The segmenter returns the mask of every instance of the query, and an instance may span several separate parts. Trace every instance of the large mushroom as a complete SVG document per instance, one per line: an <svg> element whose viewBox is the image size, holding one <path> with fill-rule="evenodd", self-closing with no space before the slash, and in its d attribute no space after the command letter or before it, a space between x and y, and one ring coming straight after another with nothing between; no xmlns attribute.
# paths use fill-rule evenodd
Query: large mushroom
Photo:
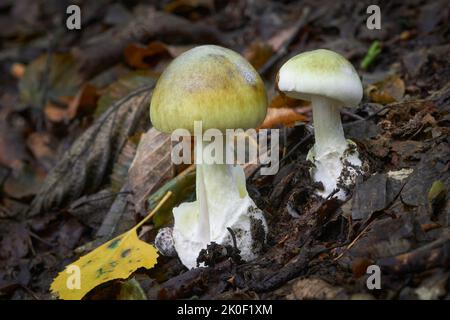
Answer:
<svg viewBox="0 0 450 320"><path fill-rule="evenodd" d="M356 176L362 173L362 164L355 143L345 138L340 116L340 110L341 106L354 107L361 101L363 93L362 85L359 76L350 62L340 55L330 50L320 49L299 54L287 61L279 70L277 83L278 89L290 97L311 101L313 113L315 144L309 152L307 158L316 166L311 170L314 181L323 183L323 190L318 190L318 194L325 198L334 192L336 197L342 200L346 199L349 187L354 183Z"/></svg>
<svg viewBox="0 0 450 320"><path fill-rule="evenodd" d="M194 48L184 53L171 62L159 79L153 92L150 108L150 115L153 126L160 131L170 133L178 129L185 129L195 138L196 176L196 201L182 204L173 209L174 220L173 241L176 252L184 265L189 268L196 267L198 254L212 242L223 245L233 245L233 238L228 229L230 227L236 239L236 244L243 259L248 260L255 258L259 252L256 243L256 229L265 236L267 226L264 216L247 193L244 171L239 165L220 163L212 163L205 152L209 143L202 140L202 136L194 130L194 121L201 121L203 130L216 129L224 135L227 129L243 129L256 128L265 118L267 107L267 98L264 85L259 75L245 59L234 51L213 45L206 45Z"/></svg>

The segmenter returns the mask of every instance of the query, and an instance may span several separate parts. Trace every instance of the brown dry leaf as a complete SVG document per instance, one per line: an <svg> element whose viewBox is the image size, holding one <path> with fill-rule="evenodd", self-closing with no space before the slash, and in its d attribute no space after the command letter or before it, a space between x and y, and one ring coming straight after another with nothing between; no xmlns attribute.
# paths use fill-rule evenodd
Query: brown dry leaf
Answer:
<svg viewBox="0 0 450 320"><path fill-rule="evenodd" d="M47 119L51 121L56 123L69 121L71 118L69 114L69 110L68 106L74 98L73 96L60 96L57 102L48 101L44 108L44 113Z"/></svg>
<svg viewBox="0 0 450 320"><path fill-rule="evenodd" d="M253 41L250 45L246 50L244 54L245 58L250 62L255 69L259 69L273 56L274 52L273 48L267 43L260 41Z"/></svg>
<svg viewBox="0 0 450 320"><path fill-rule="evenodd" d="M29 232L27 227L25 223L9 222L4 221L6 226L7 224L6 232L2 234L2 239L0 242L0 257L3 261L7 261L7 259L16 260L26 257L29 252L30 247L29 243Z"/></svg>
<svg viewBox="0 0 450 320"><path fill-rule="evenodd" d="M195 165L191 165L175 177L166 183L160 188L149 196L147 200L147 210L153 210L158 204L167 192L171 192L172 196L168 200L153 217L153 223L156 228L158 228L170 222L173 218L172 209L189 198L195 190L195 184L196 174Z"/></svg>
<svg viewBox="0 0 450 320"><path fill-rule="evenodd" d="M209 10L209 11L213 11L214 9L214 1L212 0L174 0L170 2L164 7L165 12L171 12L169 13L192 11L190 10L201 8L205 8Z"/></svg>
<svg viewBox="0 0 450 320"><path fill-rule="evenodd" d="M55 162L56 158L56 151L55 153L56 146L56 142L54 137L50 134L46 132L33 132L28 136L27 141L27 146L31 151L33 155L46 170L50 170L53 166Z"/></svg>
<svg viewBox="0 0 450 320"><path fill-rule="evenodd" d="M95 116L96 117L100 116L105 110L116 102L120 99L126 96L131 92L135 90L144 86L149 86L154 84L157 77L152 71L146 70L137 70L139 71L130 72L120 77L112 83L103 91L101 96L98 101Z"/></svg>
<svg viewBox="0 0 450 320"><path fill-rule="evenodd" d="M62 96L58 98L58 102L49 101L44 108L44 113L49 120L53 122L67 122L80 115L86 115L94 112L97 105L97 101L99 98L99 94L96 87L89 83L82 86L78 92L74 97L70 96Z"/></svg>
<svg viewBox="0 0 450 320"><path fill-rule="evenodd" d="M21 79L23 77L26 68L24 64L20 63L13 63L10 69L10 72L13 77L17 79Z"/></svg>
<svg viewBox="0 0 450 320"><path fill-rule="evenodd" d="M160 132L152 127L149 131L142 135L135 157L128 173L128 183L132 191L136 210L141 213L146 211L145 203L149 195L160 187L166 181L173 177L174 169L171 159L171 144L170 135Z"/></svg>
<svg viewBox="0 0 450 320"><path fill-rule="evenodd" d="M302 100L292 98L287 96L282 92L281 91L278 95L273 98L270 104L269 108L294 108L300 106L309 106L310 102Z"/></svg>
<svg viewBox="0 0 450 320"><path fill-rule="evenodd" d="M142 43L156 38L173 37L175 34L177 39L183 39L183 43L207 43L227 45L226 39L214 26L201 23L193 23L186 19L173 14L157 11L150 6L143 8L136 13L127 25L114 28L102 33L84 45L73 50L80 64L80 69L85 77L88 78L117 63L123 57L123 53L126 46L131 43Z"/></svg>
<svg viewBox="0 0 450 320"><path fill-rule="evenodd" d="M25 145L25 129L15 125L10 120L11 111L4 107L0 112L0 164L17 172L21 170L24 164L29 158Z"/></svg>
<svg viewBox="0 0 450 320"><path fill-rule="evenodd" d="M146 47L138 43L132 43L125 47L124 51L124 55L126 63L130 66L137 69L145 69L149 68L153 66L162 59L170 57L170 53L166 45L159 41L151 41Z"/></svg>
<svg viewBox="0 0 450 320"><path fill-rule="evenodd" d="M298 32L298 28L297 24L287 28L277 33L272 37L268 40L268 44L272 47L273 51L277 52L277 51L281 49L290 38L297 32Z"/></svg>
<svg viewBox="0 0 450 320"><path fill-rule="evenodd" d="M69 119L74 119L77 115L84 114L93 113L97 105L97 102L99 98L99 94L96 87L94 85L87 83L80 89L74 99L69 103L68 113Z"/></svg>
<svg viewBox="0 0 450 320"><path fill-rule="evenodd" d="M134 135L128 139L119 156L117 160L114 165L110 179L111 179L111 190L118 193L127 181L128 177L128 172L136 154L137 147L142 131Z"/></svg>
<svg viewBox="0 0 450 320"><path fill-rule="evenodd" d="M67 110L64 108L58 106L51 102L49 102L44 108L44 113L47 119L53 122L62 122L69 117L67 117Z"/></svg>
<svg viewBox="0 0 450 320"><path fill-rule="evenodd" d="M269 108L265 119L260 128L264 129L265 128L273 128L281 126L289 127L293 126L298 122L308 122L308 118L305 116L296 112L294 109L288 108Z"/></svg>
<svg viewBox="0 0 450 320"><path fill-rule="evenodd" d="M32 196L38 193L43 182L46 176L46 172L42 167L25 164L20 171L13 174L9 175L5 182L3 187L5 192L9 195L17 199Z"/></svg>
<svg viewBox="0 0 450 320"><path fill-rule="evenodd" d="M404 82L398 75L393 75L388 77L382 81L374 84L367 87L366 93L372 102L383 104L386 104L398 101L402 99L405 93L405 86Z"/></svg>
<svg viewBox="0 0 450 320"><path fill-rule="evenodd" d="M69 97L73 97L76 93L82 82L82 78L78 72L77 63L71 54L67 54L57 53L50 56L46 54L42 55L36 59L27 66L24 74L19 83L20 96L23 101L34 107L45 107L41 105L44 99L45 93L48 101L59 101L60 96Z"/></svg>
<svg viewBox="0 0 450 320"><path fill-rule="evenodd" d="M343 288L333 286L323 280L319 278L306 278L295 281L292 286L292 293L287 296L288 299L312 300L313 299L326 299L330 300L345 296L345 292Z"/></svg>
<svg viewBox="0 0 450 320"><path fill-rule="evenodd" d="M64 206L86 194L94 193L99 190L106 178L110 176L112 167L129 137L133 135L148 118L144 116L148 111L148 107L152 86L142 87L115 103L94 122L72 145L50 172L41 186L40 192L33 200L29 214L34 215L52 208Z"/></svg>

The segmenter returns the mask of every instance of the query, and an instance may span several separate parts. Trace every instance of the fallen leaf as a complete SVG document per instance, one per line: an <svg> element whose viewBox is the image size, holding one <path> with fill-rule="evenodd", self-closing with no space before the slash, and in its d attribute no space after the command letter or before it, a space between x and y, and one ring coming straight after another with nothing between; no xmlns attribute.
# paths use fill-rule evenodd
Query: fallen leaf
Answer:
<svg viewBox="0 0 450 320"><path fill-rule="evenodd" d="M58 101L61 96L74 97L83 80L77 70L77 64L71 54L63 54L57 53L49 56L46 54L42 55L33 61L27 66L24 74L19 83L20 98L26 103L34 107L42 107L43 100L52 101Z"/></svg>
<svg viewBox="0 0 450 320"><path fill-rule="evenodd" d="M49 121L57 123L69 121L68 109L67 106L73 98L74 97L59 97L59 102L65 101L64 106L55 103L50 101L45 105L44 109L44 113L46 117Z"/></svg>
<svg viewBox="0 0 450 320"><path fill-rule="evenodd" d="M115 103L96 120L73 144L49 173L41 186L39 194L33 200L29 214L33 215L51 208L59 207L79 198L83 195L98 192L99 188L110 175L111 170L128 138L134 134L143 123L148 123L148 118L144 116L148 111L149 98L152 90L151 86L144 86Z"/></svg>
<svg viewBox="0 0 450 320"><path fill-rule="evenodd" d="M402 61L403 64L406 70L411 77L417 77L422 69L423 66L425 66L429 59L429 53L427 49L425 48L420 48L420 49L407 53L403 56Z"/></svg>
<svg viewBox="0 0 450 320"><path fill-rule="evenodd" d="M109 85L103 92L98 100L95 115L97 117L101 114L110 106L115 102L122 98L126 96L131 92L141 87L153 85L157 79L157 75L150 71L145 70L139 71L131 72L121 77L116 81Z"/></svg>
<svg viewBox="0 0 450 320"><path fill-rule="evenodd" d="M303 100L296 99L289 97L282 92L281 91L278 95L273 98L270 104L269 108L292 108L302 106L310 106L310 102Z"/></svg>
<svg viewBox="0 0 450 320"><path fill-rule="evenodd" d="M151 218L156 212L171 195L171 193L167 193L151 213L137 225L128 231L108 241L69 265L55 278L50 287L51 292L58 297L65 300L80 300L91 290L101 284L116 279L126 279L139 268L143 268L150 269L156 264L158 255L157 250L151 245L139 239L137 235L137 229L142 226L144 222ZM73 277L74 268L79 270L80 279L80 284L79 288L73 288L68 285Z"/></svg>
<svg viewBox="0 0 450 320"><path fill-rule="evenodd" d="M264 129L265 128L274 128L282 126L288 127L292 127L298 122L307 122L308 118L305 116L298 113L293 109L289 108L269 108L265 119L260 128Z"/></svg>
<svg viewBox="0 0 450 320"><path fill-rule="evenodd" d="M382 104L386 104L398 101L402 99L405 93L405 86L404 82L398 75L393 75L388 77L384 80L380 82L368 86L366 90L367 94L371 101Z"/></svg>
<svg viewBox="0 0 450 320"><path fill-rule="evenodd" d="M114 165L111 176L111 188L113 192L118 192L126 182L128 178L128 172L131 165L136 154L137 144L136 140L136 135L141 135L138 133L132 137L130 137L127 141Z"/></svg>
<svg viewBox="0 0 450 320"><path fill-rule="evenodd" d="M306 278L295 281L292 286L292 293L287 296L287 298L292 300L295 299L307 300L316 299L327 299L329 300L342 298L346 296L343 288L331 285L325 281L319 278Z"/></svg>
<svg viewBox="0 0 450 320"><path fill-rule="evenodd" d="M123 52L126 46L132 42L138 42L142 43L157 38L169 38L182 39L182 43L201 43L226 44L225 39L211 24L207 25L202 23L193 23L186 19L176 15L156 10L150 6L144 8L135 14L128 24L124 26L118 26L107 31L95 38L95 41L91 41L80 47L74 50L75 55L80 63L80 69L84 76L88 78L104 70L120 61L123 56Z"/></svg>
<svg viewBox="0 0 450 320"><path fill-rule="evenodd" d="M134 204L137 212L142 212L146 211L145 206L145 202L148 196L163 184L164 182L173 177L174 169L171 159L171 144L170 135L160 132L152 127L150 130L141 137L134 160L130 167L128 174L128 182L131 188L133 194Z"/></svg>
<svg viewBox="0 0 450 320"><path fill-rule="evenodd" d="M5 193L17 199L24 198L30 196L36 195L40 190L42 184L46 176L46 172L41 167L30 164L25 164L21 169L21 170L13 174L9 175L4 184L3 189Z"/></svg>
<svg viewBox="0 0 450 320"><path fill-rule="evenodd" d="M294 35L299 32L299 28L297 25L293 25L286 28L277 33L268 40L268 44L272 47L273 51L276 52L280 50Z"/></svg>
<svg viewBox="0 0 450 320"><path fill-rule="evenodd" d="M92 289L105 282L116 279L126 279L131 274L139 268L143 267L149 269L153 267L156 261L158 255L156 249L149 244L140 240L137 236L136 230L133 229L128 232L113 239L102 245L73 263L57 276L51 286L52 293L65 300L79 300ZM72 273L70 271L74 267L80 268L80 274L81 282L80 289L72 289L68 288L67 283Z"/></svg>
<svg viewBox="0 0 450 320"><path fill-rule="evenodd" d="M26 68L24 64L20 63L13 63L11 66L10 71L11 75L15 78L17 79L21 79L23 77Z"/></svg>
<svg viewBox="0 0 450 320"><path fill-rule="evenodd" d="M21 170L25 163L29 158L25 145L25 129L16 126L8 120L11 114L6 110L0 113L0 164L17 172Z"/></svg>
<svg viewBox="0 0 450 320"><path fill-rule="evenodd" d="M146 46L142 45L138 43L132 43L126 46L124 50L124 55L126 63L130 66L137 69L145 69L149 68L153 66L159 61L164 58L170 57L170 53L166 45L159 41L152 41Z"/></svg>
<svg viewBox="0 0 450 320"><path fill-rule="evenodd" d="M122 233L131 228L135 223L135 216L136 214L133 203L130 198L131 189L129 187L127 183L125 183L117 194L113 203L109 207L109 209L103 219L95 235L96 239L91 243L96 244L93 247Z"/></svg>
<svg viewBox="0 0 450 320"><path fill-rule="evenodd" d="M214 10L214 1L212 0L172 0L167 4L165 5L164 10L167 12L180 14L189 12L196 9L202 9L200 8L208 9L210 12Z"/></svg>
<svg viewBox="0 0 450 320"><path fill-rule="evenodd" d="M56 159L56 152L57 144L55 138L50 134L46 132L33 132L28 136L27 141L27 146L31 151L33 155L46 170L50 170L55 163Z"/></svg>
<svg viewBox="0 0 450 320"><path fill-rule="evenodd" d="M133 278L121 284L120 289L120 291L117 297L116 296L117 300L147 300L147 298L144 291L139 283L136 279Z"/></svg>
<svg viewBox="0 0 450 320"><path fill-rule="evenodd" d="M429 201L428 194L434 182L439 180L446 186L450 186L450 173L447 167L441 164L442 159L447 159L450 154L450 147L445 143L440 143L422 155L420 163L414 168L414 172L410 175L407 182L401 192L401 200L406 204L410 206L429 206Z"/></svg>
<svg viewBox="0 0 450 320"><path fill-rule="evenodd" d="M69 104L68 111L68 118L71 119L75 118L77 116L93 113L97 105L97 102L99 98L99 94L96 87L93 85L88 83L83 85L78 92L74 98Z"/></svg>
<svg viewBox="0 0 450 320"><path fill-rule="evenodd" d="M153 219L154 226L158 228L170 222L172 218L172 209L184 201L192 195L195 190L196 173L194 164L192 165L165 184L148 198L147 203L148 210L151 210L156 207L166 193L170 191L173 195L160 209L155 215Z"/></svg>
<svg viewBox="0 0 450 320"><path fill-rule="evenodd" d="M259 69L273 56L274 52L273 48L269 44L265 42L259 41L253 41L250 45L245 52L244 56L252 65L255 69Z"/></svg>
<svg viewBox="0 0 450 320"><path fill-rule="evenodd" d="M374 212L380 211L386 207L388 199L387 190L387 174L375 174L365 181L361 183L357 182L352 199L352 219L356 221L361 220L368 220Z"/></svg>
<svg viewBox="0 0 450 320"><path fill-rule="evenodd" d="M29 235L28 230L25 224L18 223L14 222L8 222L8 227L6 233L2 234L2 239L0 242L0 256L3 262L8 259L12 259L14 261L23 258L28 254L29 250Z"/></svg>

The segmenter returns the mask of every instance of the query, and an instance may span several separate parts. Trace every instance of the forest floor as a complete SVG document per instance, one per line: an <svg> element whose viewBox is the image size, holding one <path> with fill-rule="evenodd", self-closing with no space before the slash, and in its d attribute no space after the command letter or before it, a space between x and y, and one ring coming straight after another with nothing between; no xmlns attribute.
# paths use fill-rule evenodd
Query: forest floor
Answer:
<svg viewBox="0 0 450 320"><path fill-rule="evenodd" d="M171 223L171 207L193 197L193 172L179 176L180 168L174 168L170 161L169 138L151 128L148 112L152 89L159 75L173 58L196 45L213 43L230 48L244 55L263 76L271 104L265 127L282 128L285 137L278 174L264 177L254 166L247 178L249 194L264 212L269 226L269 234L263 254L254 261L243 263L227 258L212 261L210 267L186 270L177 258L160 257L151 270L139 269L133 275L133 285L140 287L148 299L212 298L225 299L450 299L450 204L448 192L450 185L450 9L447 1L392 1L381 6L381 30L368 30L366 8L372 1L162 1L132 2L128 5L110 0L78 1L82 14L82 30L67 30L64 3L59 1L21 1L1 1L0 10L0 186L0 299L51 299L50 284L64 267L92 249L133 227L154 207L162 191L171 189L175 197L140 231L141 239L152 244L158 227ZM357 109L345 109L342 114L346 136L356 142L361 155L370 165L369 172L358 180L347 202L315 197L306 155L314 140L310 133L311 108L307 103L286 98L277 93L274 83L278 69L289 58L301 52L324 47L339 52L352 62L362 78L365 94ZM88 293L88 299L122 298L124 281L112 280ZM366 268L375 264L381 269L381 290L368 290ZM364 68L360 65L374 41L379 41L381 52Z"/></svg>

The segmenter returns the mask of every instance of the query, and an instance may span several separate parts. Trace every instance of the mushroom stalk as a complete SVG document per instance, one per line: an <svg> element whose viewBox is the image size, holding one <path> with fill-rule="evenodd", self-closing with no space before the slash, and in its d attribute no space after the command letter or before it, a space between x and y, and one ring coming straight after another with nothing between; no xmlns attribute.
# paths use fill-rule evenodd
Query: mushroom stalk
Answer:
<svg viewBox="0 0 450 320"><path fill-rule="evenodd" d="M319 159L331 152L338 152L341 156L346 149L348 144L345 138L340 116L340 110L341 104L337 101L335 101L326 97L314 95L311 99L312 103L315 140L315 156Z"/></svg>
<svg viewBox="0 0 450 320"><path fill-rule="evenodd" d="M245 186L245 175L243 169L239 166L227 164L209 164L205 163L206 157L203 153L204 147L208 146L208 142L203 142L201 137L196 137L195 155L197 159L203 159L200 163L196 161L196 192L199 209L199 221L198 232L199 238L206 243L208 243L217 236L215 230L212 230L210 220L219 221L223 220L223 216L220 215L223 209L223 199L231 199L244 198L247 194Z"/></svg>

